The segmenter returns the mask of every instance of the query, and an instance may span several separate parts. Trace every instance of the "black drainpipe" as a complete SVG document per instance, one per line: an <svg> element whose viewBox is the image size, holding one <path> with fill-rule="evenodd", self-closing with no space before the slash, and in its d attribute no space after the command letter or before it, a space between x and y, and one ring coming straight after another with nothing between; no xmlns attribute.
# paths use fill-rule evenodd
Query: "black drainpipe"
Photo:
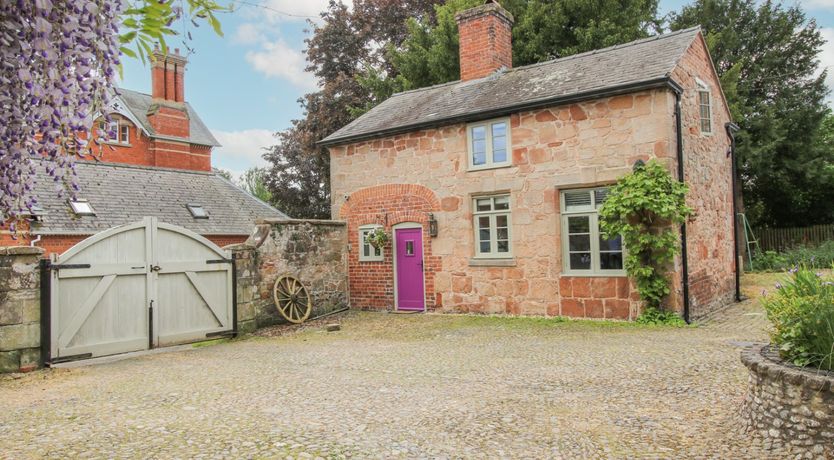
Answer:
<svg viewBox="0 0 834 460"><path fill-rule="evenodd" d="M683 316L686 323L691 323L690 314L689 281L686 221L680 227L682 251L681 253L682 267L682 278L684 302L684 309ZM681 91L675 91L675 112L676 124L678 176L681 183L685 183L684 168L684 161L681 104Z"/></svg>
<svg viewBox="0 0 834 460"><path fill-rule="evenodd" d="M735 134L740 128L732 122L729 122L724 125L731 142L729 154L732 163L731 168L732 205L733 219L734 263L735 271L735 297L736 301L741 301L740 281L741 269L739 262L739 242L738 235L739 231L738 222L738 197L736 196L737 184L737 170Z"/></svg>

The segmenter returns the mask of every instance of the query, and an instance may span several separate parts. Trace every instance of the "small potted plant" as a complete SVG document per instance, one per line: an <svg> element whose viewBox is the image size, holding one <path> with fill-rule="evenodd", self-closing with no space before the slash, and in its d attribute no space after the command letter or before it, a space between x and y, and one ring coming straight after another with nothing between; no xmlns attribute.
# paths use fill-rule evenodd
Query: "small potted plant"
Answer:
<svg viewBox="0 0 834 460"><path fill-rule="evenodd" d="M369 233L367 237L367 242L373 247L377 249L382 249L390 240L388 233L382 228L377 228Z"/></svg>

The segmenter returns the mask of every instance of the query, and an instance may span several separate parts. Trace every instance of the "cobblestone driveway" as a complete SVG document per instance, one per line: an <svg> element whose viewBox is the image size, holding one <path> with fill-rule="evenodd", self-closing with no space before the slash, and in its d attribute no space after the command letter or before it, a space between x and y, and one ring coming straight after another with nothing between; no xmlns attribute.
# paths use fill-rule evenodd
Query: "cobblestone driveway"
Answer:
<svg viewBox="0 0 834 460"><path fill-rule="evenodd" d="M739 360L738 341L763 341L761 312L748 303L733 307L704 326L688 329L648 328L625 324L575 322L559 323L550 320L453 316L352 313L342 319L343 331L332 333L310 330L274 338L259 337L79 369L36 372L16 380L0 379L0 456L8 458L171 458L450 457L604 458L633 457L765 458L779 456L738 432L736 414L745 391L746 372Z"/></svg>

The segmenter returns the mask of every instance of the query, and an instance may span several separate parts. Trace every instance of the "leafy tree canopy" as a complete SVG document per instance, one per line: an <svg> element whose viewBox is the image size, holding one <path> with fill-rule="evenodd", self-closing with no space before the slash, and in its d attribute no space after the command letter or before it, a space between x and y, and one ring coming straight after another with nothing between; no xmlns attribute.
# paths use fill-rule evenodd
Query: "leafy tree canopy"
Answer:
<svg viewBox="0 0 834 460"><path fill-rule="evenodd" d="M830 144L826 145L823 121L831 112L824 102L828 90L825 85L825 72L818 74L818 58L824 41L815 22L807 18L799 6L786 7L771 0L697 0L671 17L671 28L678 29L700 24L704 29L707 41L735 120L743 130L737 135L737 148L746 212L754 225L795 226L834 222L834 174L834 152Z"/></svg>

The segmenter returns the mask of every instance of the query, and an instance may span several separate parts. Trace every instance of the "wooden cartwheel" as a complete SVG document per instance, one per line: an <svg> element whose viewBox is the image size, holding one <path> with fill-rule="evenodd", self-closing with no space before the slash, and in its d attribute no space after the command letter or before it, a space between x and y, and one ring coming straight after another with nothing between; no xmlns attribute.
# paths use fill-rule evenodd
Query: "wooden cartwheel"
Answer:
<svg viewBox="0 0 834 460"><path fill-rule="evenodd" d="M309 317L312 309L312 300L305 286L295 277L291 275L281 275L275 282L273 289L273 297L277 308L280 314L288 321L296 324L301 323Z"/></svg>

